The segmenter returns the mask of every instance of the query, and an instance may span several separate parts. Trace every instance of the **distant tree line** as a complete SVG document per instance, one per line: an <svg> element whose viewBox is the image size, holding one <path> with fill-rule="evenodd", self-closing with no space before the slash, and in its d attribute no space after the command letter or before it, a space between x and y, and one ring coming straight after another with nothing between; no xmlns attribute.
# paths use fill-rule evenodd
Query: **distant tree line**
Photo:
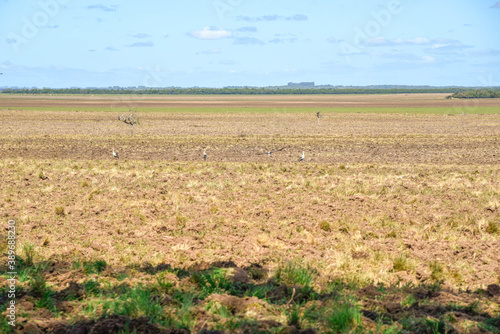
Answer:
<svg viewBox="0 0 500 334"><path fill-rule="evenodd" d="M56 88L4 89L0 93L17 94L81 94L85 95L96 94L127 94L140 95L144 94L171 95L265 95L290 95L313 94L400 94L423 93L454 93L452 95L464 93L465 88L400 88L295 88L264 88L242 87L240 88L148 88L144 89L124 88L115 89L113 88ZM494 94L500 94L497 90Z"/></svg>
<svg viewBox="0 0 500 334"><path fill-rule="evenodd" d="M483 98L500 98L500 90L493 90L481 89L479 90L470 90L466 91L456 92L446 98L474 99Z"/></svg>

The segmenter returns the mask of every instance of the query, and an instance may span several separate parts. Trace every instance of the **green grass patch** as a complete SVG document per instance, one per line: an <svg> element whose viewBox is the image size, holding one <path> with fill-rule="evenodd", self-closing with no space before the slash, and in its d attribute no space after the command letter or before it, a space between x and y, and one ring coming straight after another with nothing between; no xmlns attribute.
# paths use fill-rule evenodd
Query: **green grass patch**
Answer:
<svg viewBox="0 0 500 334"><path fill-rule="evenodd" d="M88 275L91 274L98 274L105 270L107 265L105 261L103 260L97 260L93 261L83 262L82 268L84 273Z"/></svg>
<svg viewBox="0 0 500 334"><path fill-rule="evenodd" d="M105 302L103 306L104 313L119 315L125 315L134 318L145 316L150 317L152 322L165 323L165 314L161 305L158 301L158 294L152 290L142 286L138 286L138 287L130 289L113 300Z"/></svg>
<svg viewBox="0 0 500 334"><path fill-rule="evenodd" d="M328 325L329 329L331 329L333 333L350 333L354 331L357 327L361 325L361 314L357 308L351 305L346 303L347 304L342 304L335 307L333 309L326 317L326 321Z"/></svg>
<svg viewBox="0 0 500 334"><path fill-rule="evenodd" d="M201 290L200 298L205 298L211 294L222 294L226 293L231 294L237 294L237 290L238 286L233 284L226 278L226 274L227 270L223 268L219 268L199 273L195 273L192 277L193 281L196 282Z"/></svg>
<svg viewBox="0 0 500 334"><path fill-rule="evenodd" d="M36 298L35 305L40 308L47 308L53 312L57 311L53 297L55 293L48 287L45 279L42 274L38 273L30 278L29 282L30 290L30 294Z"/></svg>
<svg viewBox="0 0 500 334"><path fill-rule="evenodd" d="M285 264L280 266L279 266L277 270L275 275L277 282L284 284L295 285L301 285L306 287L310 287L313 283L316 275L316 271L307 265L305 265L301 262L289 262Z"/></svg>
<svg viewBox="0 0 500 334"><path fill-rule="evenodd" d="M84 291L86 295L96 295L100 293L101 292L100 288L100 284L98 281L91 279L87 280L85 280L82 285L83 287L83 291Z"/></svg>

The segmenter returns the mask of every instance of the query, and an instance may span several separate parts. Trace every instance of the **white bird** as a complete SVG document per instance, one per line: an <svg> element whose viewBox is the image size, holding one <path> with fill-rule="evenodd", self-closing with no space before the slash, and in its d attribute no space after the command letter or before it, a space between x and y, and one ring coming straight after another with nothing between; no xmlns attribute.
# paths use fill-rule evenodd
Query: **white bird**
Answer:
<svg viewBox="0 0 500 334"><path fill-rule="evenodd" d="M299 159L298 162L302 162L300 161L304 160L305 156L305 152L303 151L302 155Z"/></svg>
<svg viewBox="0 0 500 334"><path fill-rule="evenodd" d="M207 155L205 150L204 149L203 156L203 157L206 162L207 158Z"/></svg>
<svg viewBox="0 0 500 334"><path fill-rule="evenodd" d="M114 158L119 158L118 154L117 154L114 149L113 147L113 152L112 153Z"/></svg>

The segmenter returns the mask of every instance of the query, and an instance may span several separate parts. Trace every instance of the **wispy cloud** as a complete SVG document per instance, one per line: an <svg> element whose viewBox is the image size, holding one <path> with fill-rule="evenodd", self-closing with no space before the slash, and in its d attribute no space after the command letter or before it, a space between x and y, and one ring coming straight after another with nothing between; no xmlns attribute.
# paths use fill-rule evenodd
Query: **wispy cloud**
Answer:
<svg viewBox="0 0 500 334"><path fill-rule="evenodd" d="M275 34L275 38L269 41L269 43L279 44L286 43L293 43L297 41L298 40L296 36L292 34L282 35L284 34Z"/></svg>
<svg viewBox="0 0 500 334"><path fill-rule="evenodd" d="M256 38L250 37L237 37L235 38L234 39L234 44L243 45L264 45L265 43L265 42Z"/></svg>
<svg viewBox="0 0 500 334"><path fill-rule="evenodd" d="M146 33L138 33L133 35L132 36L132 37L140 39L148 38L152 36Z"/></svg>
<svg viewBox="0 0 500 334"><path fill-rule="evenodd" d="M109 46L104 49L107 51L118 51L120 50L112 46Z"/></svg>
<svg viewBox="0 0 500 334"><path fill-rule="evenodd" d="M290 38L286 39L282 38L276 38L271 40L270 39L269 43L279 44L288 43L293 43L297 41L297 38Z"/></svg>
<svg viewBox="0 0 500 334"><path fill-rule="evenodd" d="M237 20L241 21L254 22L258 22L265 21L263 22L276 21L282 20L291 21L304 21L309 20L307 16L303 14L296 14L292 16L285 16L274 14L272 15L267 15L255 17L243 16L239 16L238 15Z"/></svg>
<svg viewBox="0 0 500 334"><path fill-rule="evenodd" d="M255 27L249 26L245 26L247 27L243 27L236 30L239 32L256 32L259 30Z"/></svg>
<svg viewBox="0 0 500 334"><path fill-rule="evenodd" d="M409 45L429 45L433 43L430 39L423 37L419 37L407 39L387 39L384 37L376 37L368 39L362 41L362 45L375 47L380 46L386 46Z"/></svg>
<svg viewBox="0 0 500 334"><path fill-rule="evenodd" d="M154 45L155 44L151 41L148 41L144 42L135 42L131 44L125 46L130 47L153 47Z"/></svg>
<svg viewBox="0 0 500 334"><path fill-rule="evenodd" d="M336 37L331 37L327 39L327 42L330 43L339 43L343 41L343 40L335 38Z"/></svg>
<svg viewBox="0 0 500 334"><path fill-rule="evenodd" d="M90 9L96 9L107 12L116 12L118 7L118 5L116 5L106 6L101 4L98 4L94 5L90 5L85 8Z"/></svg>
<svg viewBox="0 0 500 334"><path fill-rule="evenodd" d="M498 2L497 2L493 5L489 8L500 8L500 1Z"/></svg>
<svg viewBox="0 0 500 334"><path fill-rule="evenodd" d="M208 26L201 30L197 30L189 32L190 36L198 39L209 40L213 40L231 37L233 33L222 28L212 27L208 27Z"/></svg>
<svg viewBox="0 0 500 334"><path fill-rule="evenodd" d="M435 43L434 42L430 48L426 49L427 52L435 54L448 55L456 55L461 54L464 50L473 48L473 46L469 45L462 44L462 43L458 41L454 41L450 40L451 41L444 41Z"/></svg>
<svg viewBox="0 0 500 334"><path fill-rule="evenodd" d="M428 53L446 55L457 55L464 51L462 50L473 48L473 46L464 44L457 40L441 38L435 39L431 39L424 37L419 37L407 39L387 39L383 37L377 37L373 38L367 39L360 43L360 46L367 47L383 47L406 46L427 46L424 50Z"/></svg>
<svg viewBox="0 0 500 334"><path fill-rule="evenodd" d="M308 20L308 17L306 15L302 14L297 14L291 17L286 17L285 19L289 21L291 20L294 21L304 21Z"/></svg>
<svg viewBox="0 0 500 334"><path fill-rule="evenodd" d="M381 58L388 59L394 59L397 63L412 64L432 64L437 62L436 57L427 55L420 56L409 53L393 52L391 53L385 53L380 55Z"/></svg>

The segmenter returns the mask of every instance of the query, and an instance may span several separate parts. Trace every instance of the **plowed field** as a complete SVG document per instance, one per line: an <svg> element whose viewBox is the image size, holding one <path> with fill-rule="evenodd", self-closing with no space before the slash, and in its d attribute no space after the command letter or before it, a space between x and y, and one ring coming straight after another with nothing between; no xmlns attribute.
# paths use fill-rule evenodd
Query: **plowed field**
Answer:
<svg viewBox="0 0 500 334"><path fill-rule="evenodd" d="M162 97L0 96L0 194L2 217L16 222L17 248L16 327L19 332L70 333L181 333L214 330L243 333L264 332L312 333L317 332L500 332L500 100L468 101L445 100L445 94L380 96ZM133 105L140 123L132 130L116 116ZM5 305L0 323L0 331L10 332ZM0 293L0 306L10 301L6 287ZM7 232L0 246L3 258L7 259ZM0 281L5 286L8 268L3 265ZM332 110L349 105L350 113ZM425 111L442 107L443 113ZM357 112L372 107L377 112ZM297 162L303 151L306 159ZM319 121L315 110L322 110Z"/></svg>

